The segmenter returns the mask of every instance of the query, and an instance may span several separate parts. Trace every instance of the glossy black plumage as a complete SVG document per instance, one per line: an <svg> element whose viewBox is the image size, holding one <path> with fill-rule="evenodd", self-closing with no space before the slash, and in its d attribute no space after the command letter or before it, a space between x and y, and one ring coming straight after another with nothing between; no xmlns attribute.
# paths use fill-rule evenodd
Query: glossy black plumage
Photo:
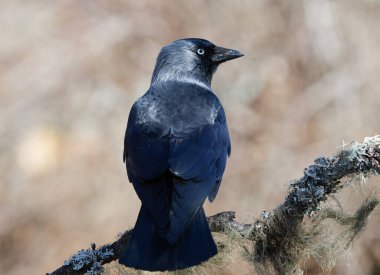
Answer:
<svg viewBox="0 0 380 275"><path fill-rule="evenodd" d="M124 143L124 160L126 164L129 179L134 187L142 205L132 238L124 249L119 261L128 266L144 270L159 271L180 269L196 265L218 253L210 231L202 205L207 197L211 202L215 199L231 149L230 140L223 108L218 99L209 87L213 73L221 62L241 56L237 51L217 47L205 40L195 39L177 40L163 49L159 55L150 89L133 106L130 113ZM205 52L200 56L196 51L201 47Z"/></svg>

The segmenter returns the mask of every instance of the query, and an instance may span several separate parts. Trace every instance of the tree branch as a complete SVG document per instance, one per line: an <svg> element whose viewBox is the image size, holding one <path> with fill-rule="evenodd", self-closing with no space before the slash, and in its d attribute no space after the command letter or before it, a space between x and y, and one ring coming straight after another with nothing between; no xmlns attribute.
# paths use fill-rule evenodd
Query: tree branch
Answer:
<svg viewBox="0 0 380 275"><path fill-rule="evenodd" d="M207 218L212 231L227 234L232 233L252 242L254 248L250 259L255 265L258 272L264 274L271 273L284 274L293 273L299 269L302 261L311 254L312 249L327 249L327 245L321 247L321 241L318 237L319 226L325 219L333 219L339 223L349 226L347 230L340 235L340 244L344 244L342 251L348 247L365 226L369 214L374 210L378 203L376 199L368 200L360 207L354 215L350 215L329 209L321 210L319 205L328 199L330 194L336 193L347 185L341 182L345 178L358 176L365 178L380 173L380 136L367 138L361 143L352 143L347 149L343 149L334 157L321 157L316 159L313 164L305 168L303 177L290 183L289 191L283 203L272 211L264 211L259 219L251 224L243 224L234 220L235 212L230 211L217 214ZM128 230L115 242L96 249L95 244L89 249L80 251L74 255L61 267L49 274L55 275L68 274L82 274L86 272L97 274L101 272L102 265L118 259L121 249L128 241L133 231ZM339 256L339 251L334 251Z"/></svg>

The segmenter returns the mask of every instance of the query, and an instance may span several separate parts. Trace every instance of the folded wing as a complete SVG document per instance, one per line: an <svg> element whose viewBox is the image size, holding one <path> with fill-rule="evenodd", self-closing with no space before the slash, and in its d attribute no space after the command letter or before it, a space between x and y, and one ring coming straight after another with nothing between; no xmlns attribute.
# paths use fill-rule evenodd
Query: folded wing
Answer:
<svg viewBox="0 0 380 275"><path fill-rule="evenodd" d="M186 228L192 218L203 204L208 195L210 202L214 199L217 193L225 167L227 157L230 152L230 141L223 110L221 107L214 124L208 124L186 137L175 138L170 141L169 166L170 171L177 176L173 182L173 191L170 208L170 231L167 237L168 242L176 242Z"/></svg>

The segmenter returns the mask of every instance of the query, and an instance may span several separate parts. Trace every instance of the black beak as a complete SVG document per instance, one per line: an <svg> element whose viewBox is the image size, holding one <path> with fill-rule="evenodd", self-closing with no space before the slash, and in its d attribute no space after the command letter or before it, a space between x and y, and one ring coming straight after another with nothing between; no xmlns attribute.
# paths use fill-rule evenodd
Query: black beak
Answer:
<svg viewBox="0 0 380 275"><path fill-rule="evenodd" d="M212 57L212 61L216 63L220 63L234 59L244 56L245 55L236 50L220 47L215 46L214 53Z"/></svg>

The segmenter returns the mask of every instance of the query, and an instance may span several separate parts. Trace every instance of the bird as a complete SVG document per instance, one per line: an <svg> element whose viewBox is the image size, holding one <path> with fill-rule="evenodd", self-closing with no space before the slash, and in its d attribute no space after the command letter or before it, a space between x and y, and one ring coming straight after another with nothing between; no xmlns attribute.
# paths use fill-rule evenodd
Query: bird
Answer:
<svg viewBox="0 0 380 275"><path fill-rule="evenodd" d="M163 47L158 55L148 91L135 102L130 111L125 135L123 156L129 180L132 184L142 204L131 237L122 249L119 259L119 263L135 269L150 271L171 271L188 268L200 264L217 254L217 247L212 237L203 206L206 199L213 202L218 192L227 161L231 153L231 143L223 106L211 88L212 77L221 63L244 56L240 51L217 46L208 40L198 38L187 38L177 40Z"/></svg>

